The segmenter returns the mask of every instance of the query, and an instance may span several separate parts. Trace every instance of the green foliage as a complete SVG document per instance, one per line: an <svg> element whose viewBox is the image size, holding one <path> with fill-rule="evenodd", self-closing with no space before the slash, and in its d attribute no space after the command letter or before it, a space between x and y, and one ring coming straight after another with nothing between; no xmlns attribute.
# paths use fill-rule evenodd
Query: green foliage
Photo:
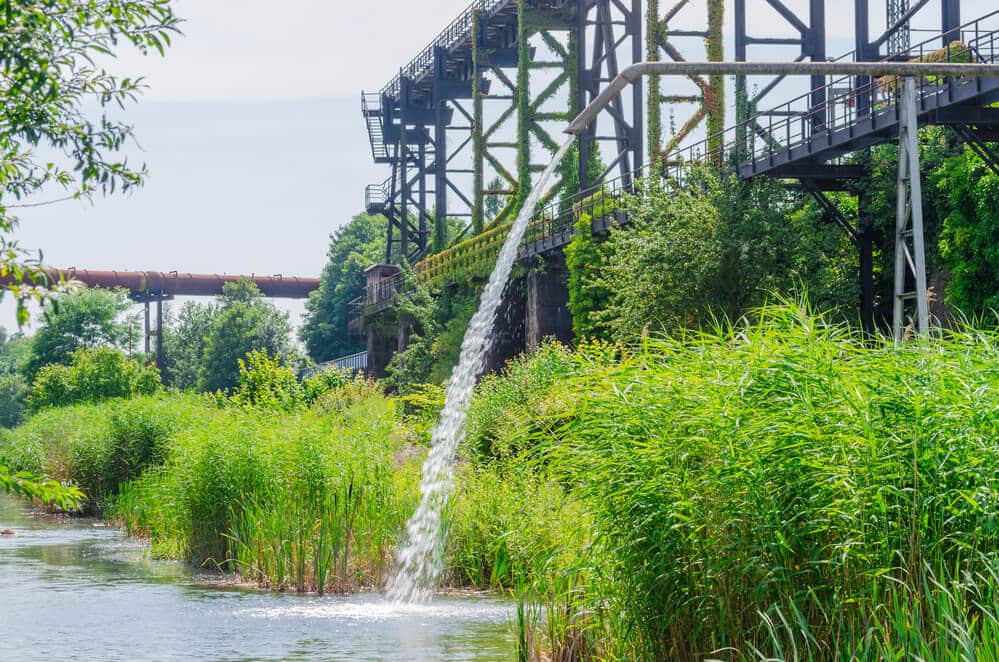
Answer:
<svg viewBox="0 0 999 662"><path fill-rule="evenodd" d="M198 382L206 341L218 312L218 307L211 304L206 305L187 301L181 308L176 320L172 320L168 314L165 325L163 341L164 351L163 380L166 385L182 390L197 389Z"/></svg>
<svg viewBox="0 0 999 662"><path fill-rule="evenodd" d="M574 224L575 232L571 241L565 248L565 257L568 276L568 307L573 319L573 331L577 339L605 337L609 332L599 314L608 307L611 297L611 292L604 279L604 269L609 259L610 250L605 241L605 237L598 237L593 233L591 216L587 213L581 213Z"/></svg>
<svg viewBox="0 0 999 662"><path fill-rule="evenodd" d="M441 384L447 380L458 360L464 335L477 303L478 287L452 287L433 298L427 288L418 277L409 276L410 284L397 307L398 318L411 326L411 334L405 351L395 353L387 368L388 377L385 384L400 393L407 394L414 388L421 388L424 383Z"/></svg>
<svg viewBox="0 0 999 662"><path fill-rule="evenodd" d="M128 332L120 317L128 310L130 304L124 290L109 290L98 288L83 288L62 295L46 303L42 316L42 325L31 339L31 353L26 362L23 369L28 380L33 381L43 367L49 365L68 365L77 350L104 347L120 347L126 341Z"/></svg>
<svg viewBox="0 0 999 662"><path fill-rule="evenodd" d="M53 480L47 480L39 476L26 472L11 473L6 467L0 466L0 491L37 500L47 505L56 506L66 511L78 510L84 498L83 492L74 486L65 486Z"/></svg>
<svg viewBox="0 0 999 662"><path fill-rule="evenodd" d="M632 223L626 230L612 231L608 240L610 257L605 267L606 288L612 293L605 315L612 330L620 336L637 336L650 325L656 330L696 326L710 314L722 251L717 240L721 220L719 211L708 194L703 193L692 187L675 192L651 186L641 194L625 199L624 206Z"/></svg>
<svg viewBox="0 0 999 662"><path fill-rule="evenodd" d="M159 374L155 367L143 367L123 355L120 351L110 348L78 349L72 356L72 363L68 366L54 364L43 367L32 384L28 396L28 406L35 411L48 407L59 407L77 403L95 402L115 398L125 398L154 394L160 387Z"/></svg>
<svg viewBox="0 0 999 662"><path fill-rule="evenodd" d="M360 214L336 231L331 237L327 264L323 271L319 289L312 293L306 305L306 316L299 336L305 344L310 358L319 363L360 351L364 348L348 334L348 324L350 315L349 302L363 295L365 286L364 269L384 259L387 222L384 217Z"/></svg>
<svg viewBox="0 0 999 662"><path fill-rule="evenodd" d="M13 427L19 422L24 409L28 390L27 384L19 374L0 374L0 427Z"/></svg>
<svg viewBox="0 0 999 662"><path fill-rule="evenodd" d="M484 376L478 386L469 413L465 444L467 456L482 460L507 459L519 456L532 444L531 431L537 426L545 426L550 413L559 411L562 403L552 395L552 387L570 376L577 368L569 349L554 341L548 341L533 353L520 356L508 362L501 374Z"/></svg>
<svg viewBox="0 0 999 662"><path fill-rule="evenodd" d="M224 287L218 311L212 321L211 327L204 341L204 347L199 374L199 388L204 391L226 391L238 386L240 374L240 361L253 350L263 351L270 356L285 354L289 348L290 325L287 314L280 311L264 299L251 281L247 279L238 283L227 283Z"/></svg>
<svg viewBox="0 0 999 662"><path fill-rule="evenodd" d="M294 372L276 357L272 358L265 351L253 350L247 354L245 359L239 359L240 374L239 383L231 396L234 403L244 406L288 410L294 409L302 403L304 396L303 389Z"/></svg>
<svg viewBox="0 0 999 662"><path fill-rule="evenodd" d="M999 248L995 239L999 236L999 179L970 149L948 160L941 170L937 186L941 195L949 199L950 211L944 219L940 242L940 247L944 263L952 273L947 288L947 301L970 315L979 315L985 312L999 310Z"/></svg>
<svg viewBox="0 0 999 662"><path fill-rule="evenodd" d="M6 374L23 373L24 367L30 355L31 349L31 339L20 333L11 335L0 325L0 374Z"/></svg>
<svg viewBox="0 0 999 662"><path fill-rule="evenodd" d="M141 185L147 173L144 166L137 169L113 158L132 137L132 126L111 114L94 112L111 105L121 107L137 98L144 86L142 77L116 77L96 64L101 58L115 53L122 44L130 44L144 54L151 49L163 54L179 24L168 0L111 0L99 3L86 0L51 0L43 4L30 0L7 0L0 15L0 57L4 103L0 109L0 273L26 274L25 253L9 236L18 221L7 213L11 202L57 187L72 197L126 190ZM26 299L36 292L28 288L14 287L20 321L27 321ZM28 266L28 283L42 278Z"/></svg>
<svg viewBox="0 0 999 662"><path fill-rule="evenodd" d="M997 400L999 335L971 331L922 345L868 347L843 327L831 326L791 305L756 312L759 324L740 324L694 340L646 341L644 353L564 382L559 396L568 407L555 431L537 435L550 466L595 520L591 582L584 605L600 605L592 631L604 633L607 656L622 659L702 659L723 648L732 659L883 659L884 651L927 650L926 659L963 659L961 647L995 649L995 630L983 626L995 615L996 492L999 482L994 446Z"/></svg>
<svg viewBox="0 0 999 662"><path fill-rule="evenodd" d="M21 373L30 351L30 341L20 334L9 336L4 328L0 326L0 427L12 427L18 423L24 408L28 387Z"/></svg>

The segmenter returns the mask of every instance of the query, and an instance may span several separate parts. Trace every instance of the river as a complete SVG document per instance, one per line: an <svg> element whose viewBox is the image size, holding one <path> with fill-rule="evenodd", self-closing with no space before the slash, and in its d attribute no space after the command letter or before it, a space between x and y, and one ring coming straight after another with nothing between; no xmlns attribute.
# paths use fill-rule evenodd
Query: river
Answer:
<svg viewBox="0 0 999 662"><path fill-rule="evenodd" d="M415 661L513 660L513 639L510 633L511 604L492 597L438 597L428 606L394 607L375 594L318 597L264 592L220 586L181 563L149 559L146 545L94 520L41 515L24 502L0 494L0 529L13 528L15 536L0 536L0 660L329 660Z"/></svg>

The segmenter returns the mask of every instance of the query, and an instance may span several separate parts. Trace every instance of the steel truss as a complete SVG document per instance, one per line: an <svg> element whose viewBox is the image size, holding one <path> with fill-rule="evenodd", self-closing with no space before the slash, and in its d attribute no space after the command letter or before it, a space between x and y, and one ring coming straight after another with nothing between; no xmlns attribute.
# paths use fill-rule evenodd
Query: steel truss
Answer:
<svg viewBox="0 0 999 662"><path fill-rule="evenodd" d="M721 157L725 124L725 87L724 76L692 76L688 78L694 87L694 93L662 95L660 76L650 76L648 84L647 109L649 162L662 165L667 155L671 154L696 130L703 125L708 135L707 152ZM724 61L724 4L722 0L699 0L698 4L687 0L670 0L664 13L658 0L647 0L646 24L647 28L646 61L659 61L664 57L678 62L687 60L690 49L705 51L705 57L695 56L695 60ZM662 135L668 129L663 120L664 108L674 112L686 106L695 108L682 125L669 136ZM691 18L690 14L702 2L706 2L707 24L699 24L700 17Z"/></svg>
<svg viewBox="0 0 999 662"><path fill-rule="evenodd" d="M478 0L377 95L361 95L375 162L391 165L391 176L383 183L367 187L366 210L389 218L386 263L415 262L431 248L444 248L448 218L468 218L467 232L476 233L517 211L530 192L532 176L543 168L544 157L535 159L532 148L540 145L546 155L554 154L562 138L553 136L552 123L564 124L597 95L602 84L614 78L621 67L642 59L642 0ZM638 87L628 105L620 100L606 111L605 118L580 141L576 160L562 168L562 184L554 190L572 194L600 182L613 171L626 178L643 164L643 93ZM486 219L485 196L505 198L498 216ZM495 177L502 183L492 186Z"/></svg>

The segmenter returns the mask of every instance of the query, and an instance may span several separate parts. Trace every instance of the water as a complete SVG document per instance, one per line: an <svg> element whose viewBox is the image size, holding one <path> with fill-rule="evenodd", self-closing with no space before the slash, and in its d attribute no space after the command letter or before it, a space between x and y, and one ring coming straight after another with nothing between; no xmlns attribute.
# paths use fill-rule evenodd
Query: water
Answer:
<svg viewBox="0 0 999 662"><path fill-rule="evenodd" d="M183 564L150 560L145 546L114 529L95 526L95 520L74 520L34 514L24 502L0 495L0 530L8 527L18 531L15 537L0 537L0 660L76 660L97 661L140 660L243 660L418 661L513 660L514 646L509 624L513 616L511 604L491 597L442 597L430 605L393 605L378 594L322 597L262 592L209 585L207 577L194 573Z"/></svg>
<svg viewBox="0 0 999 662"><path fill-rule="evenodd" d="M464 435L468 408L477 376L481 373L485 356L490 346L496 313L528 224L557 167L575 140L571 138L566 141L538 180L509 232L480 300L479 308L471 320L463 340L459 359L446 389L445 405L439 420L433 431L431 449L422 471L420 505L407 524L407 540L398 554L399 569L389 583L389 598L398 603L425 603L429 601L442 573L444 548L442 512L452 490L456 451Z"/></svg>

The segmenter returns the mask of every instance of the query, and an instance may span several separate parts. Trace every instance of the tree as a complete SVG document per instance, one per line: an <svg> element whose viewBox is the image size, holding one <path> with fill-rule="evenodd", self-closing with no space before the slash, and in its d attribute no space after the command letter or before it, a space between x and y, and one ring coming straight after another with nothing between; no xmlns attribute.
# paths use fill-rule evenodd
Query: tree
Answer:
<svg viewBox="0 0 999 662"><path fill-rule="evenodd" d="M717 237L720 215L710 196L691 187L674 193L654 188L624 201L632 224L625 230L612 232L608 240L610 256L604 268L604 278L611 297L606 313L608 323L618 336L634 337L650 325L655 333L698 325L710 314L720 255Z"/></svg>
<svg viewBox="0 0 999 662"><path fill-rule="evenodd" d="M947 161L938 184L939 193L950 201L950 210L944 219L940 246L945 265L951 270L951 278L947 287L947 301L971 316L991 311L999 311L999 249L996 245L996 239L999 235L999 177L990 171L981 159L969 150Z"/></svg>
<svg viewBox="0 0 999 662"><path fill-rule="evenodd" d="M168 319L164 326L164 368L163 380L165 385L184 390L198 388L201 364L203 359L206 341L218 311L218 307L213 304L200 304L193 302L185 302L175 320Z"/></svg>
<svg viewBox="0 0 999 662"><path fill-rule="evenodd" d="M128 310L130 303L124 291L95 288L83 288L63 294L46 303L42 314L43 324L32 338L30 355L24 367L25 377L32 382L43 366L54 364L69 365L76 350L102 347L119 347L127 341L128 333L126 326L121 320L121 315Z"/></svg>
<svg viewBox="0 0 999 662"><path fill-rule="evenodd" d="M168 0L45 0L5 0L0 11L0 163L0 276L13 275L15 283L37 284L44 280L37 263L11 236L19 220L10 214L10 199L19 200L43 191L54 184L69 198L123 190L140 185L146 174L145 166L133 170L124 160L112 160L132 135L132 126L103 114L98 118L88 117L84 109L101 108L114 104L120 107L135 99L143 85L141 77L117 78L95 64L97 58L113 55L119 43L129 43L144 53L152 49L162 54L179 25ZM67 508L79 503L79 492L23 476L13 476L0 466L0 485L5 491L32 496ZM41 298L40 290L15 284L9 287L17 302L17 317L22 324L28 320L27 301L33 296ZM68 165L62 167L51 156L60 154ZM46 158L40 158L36 151L41 146Z"/></svg>
<svg viewBox="0 0 999 662"><path fill-rule="evenodd" d="M204 391L226 391L238 386L240 374L240 362L253 350L264 351L269 356L287 355L289 348L290 325L287 314L280 311L264 299L251 280L243 279L236 283L227 283L220 298L219 309L205 338L199 378L199 387Z"/></svg>
<svg viewBox="0 0 999 662"><path fill-rule="evenodd" d="M317 362L324 362L363 350L363 344L349 336L348 327L351 312L348 303L364 294L364 269L384 259L387 222L384 217L359 214L332 235L328 254L329 260L322 274L320 288L311 294L306 306L307 310L299 338L305 343L310 358Z"/></svg>
<svg viewBox="0 0 999 662"><path fill-rule="evenodd" d="M18 221L8 213L15 201L58 187L63 197L78 197L124 190L141 185L147 172L144 165L135 168L115 156L132 138L132 127L123 121L92 111L112 105L122 107L136 99L144 85L141 77L115 77L96 63L103 57L112 56L121 43L128 43L145 53L153 49L162 54L179 26L168 0L6 0L0 12L0 172L0 275L14 274L34 283L42 279L35 262L9 237ZM26 300L32 292L31 288L13 287L20 321L27 321Z"/></svg>

